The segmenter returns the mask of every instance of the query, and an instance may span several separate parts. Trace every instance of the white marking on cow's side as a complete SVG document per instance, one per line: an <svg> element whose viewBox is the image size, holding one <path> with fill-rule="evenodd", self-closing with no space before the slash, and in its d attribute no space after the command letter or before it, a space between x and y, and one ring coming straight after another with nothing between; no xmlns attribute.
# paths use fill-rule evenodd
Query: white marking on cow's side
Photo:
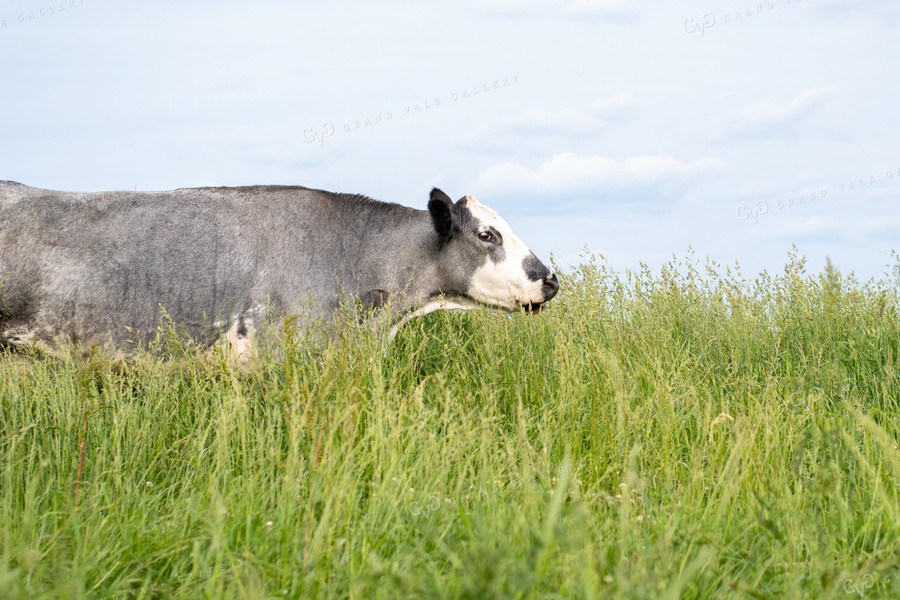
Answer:
<svg viewBox="0 0 900 600"><path fill-rule="evenodd" d="M523 266L524 260L532 255L531 251L512 231L509 225L495 211L480 203L472 196L466 196L468 209L479 222L481 227L492 226L500 233L505 254L504 260L495 264L490 258L474 273L468 295L483 303L504 308L508 310L516 310L527 304L536 304L544 301L543 281L530 281Z"/></svg>
<svg viewBox="0 0 900 600"><path fill-rule="evenodd" d="M221 339L220 345L227 361L232 364L244 365L255 356L255 338L256 330L253 320L250 316L245 315L237 317L233 320L231 326ZM243 321L244 335L239 335L238 331L241 327Z"/></svg>
<svg viewBox="0 0 900 600"><path fill-rule="evenodd" d="M249 360L256 356L256 335L258 331L255 322L264 320L267 308L266 304L256 304L239 314L231 316L230 321L218 320L212 323L212 326L220 331L228 323L228 329L218 339L213 347L224 353L225 358L230 364L246 366ZM244 334L239 334L242 322L243 324Z"/></svg>
<svg viewBox="0 0 900 600"><path fill-rule="evenodd" d="M389 333L389 340L393 340L397 334L402 325L415 318L423 316L439 310L470 310L490 308L483 305L469 298L461 297L443 297L431 300L405 316L391 327Z"/></svg>
<svg viewBox="0 0 900 600"><path fill-rule="evenodd" d="M12 344L17 345L29 345L34 342L36 333L32 330L23 330L7 329L2 332L1 337L7 340Z"/></svg>

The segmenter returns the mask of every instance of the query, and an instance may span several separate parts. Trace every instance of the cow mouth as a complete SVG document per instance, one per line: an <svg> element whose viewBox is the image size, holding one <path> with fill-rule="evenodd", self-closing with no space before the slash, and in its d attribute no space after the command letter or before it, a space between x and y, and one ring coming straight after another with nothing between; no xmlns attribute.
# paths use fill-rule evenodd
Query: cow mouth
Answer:
<svg viewBox="0 0 900 600"><path fill-rule="evenodd" d="M485 309L493 311L508 313L523 311L530 315L536 314L541 312L547 308L548 300L537 302L524 302L520 304L503 304L484 301L473 298L469 296L459 296L460 300L464 299L470 302L474 302L478 306Z"/></svg>
<svg viewBox="0 0 900 600"><path fill-rule="evenodd" d="M547 302L539 302L537 303L531 303L523 304L522 307L526 313L531 314L536 314L540 312L545 309Z"/></svg>

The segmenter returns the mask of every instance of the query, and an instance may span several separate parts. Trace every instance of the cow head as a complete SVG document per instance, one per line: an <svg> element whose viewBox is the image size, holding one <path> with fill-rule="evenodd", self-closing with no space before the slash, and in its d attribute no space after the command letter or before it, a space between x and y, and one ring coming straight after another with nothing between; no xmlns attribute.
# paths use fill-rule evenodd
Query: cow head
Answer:
<svg viewBox="0 0 900 600"><path fill-rule="evenodd" d="M478 202L473 196L466 196L455 203L442 191L436 188L431 193L428 207L441 246L439 268L447 293L459 294L466 298L488 307L509 311L524 309L529 312L538 312L557 293L559 286L557 276L541 262L511 230L508 224L491 209Z"/></svg>

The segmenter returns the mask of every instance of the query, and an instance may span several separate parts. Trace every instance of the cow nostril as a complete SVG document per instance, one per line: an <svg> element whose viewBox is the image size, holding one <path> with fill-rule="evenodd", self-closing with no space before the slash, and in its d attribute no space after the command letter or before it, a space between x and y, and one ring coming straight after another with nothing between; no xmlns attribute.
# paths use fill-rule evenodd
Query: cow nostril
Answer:
<svg viewBox="0 0 900 600"><path fill-rule="evenodd" d="M547 301L554 297L558 291L559 287L558 279L555 274L551 274L550 276L544 279L543 284L543 290L545 298L545 301Z"/></svg>

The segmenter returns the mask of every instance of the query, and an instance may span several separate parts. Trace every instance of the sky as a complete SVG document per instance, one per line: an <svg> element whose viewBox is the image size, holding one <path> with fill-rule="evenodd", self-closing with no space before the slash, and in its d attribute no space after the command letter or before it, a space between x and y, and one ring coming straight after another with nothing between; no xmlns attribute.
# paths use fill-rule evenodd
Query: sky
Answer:
<svg viewBox="0 0 900 600"><path fill-rule="evenodd" d="M499 212L538 256L564 266L579 262L586 248L620 271L646 264L655 269L674 257L739 264L744 275L783 271L794 245L815 273L829 260L842 272L880 279L895 263L891 250L900 250L900 35L900 3L883 0L686 0L678 2L615 0L479 0L452 2L301 2L271 1L0 0L0 178L43 188L74 191L155 190L214 185L287 184L354 193L425 209L430 188L438 186L455 199L470 194Z"/></svg>

